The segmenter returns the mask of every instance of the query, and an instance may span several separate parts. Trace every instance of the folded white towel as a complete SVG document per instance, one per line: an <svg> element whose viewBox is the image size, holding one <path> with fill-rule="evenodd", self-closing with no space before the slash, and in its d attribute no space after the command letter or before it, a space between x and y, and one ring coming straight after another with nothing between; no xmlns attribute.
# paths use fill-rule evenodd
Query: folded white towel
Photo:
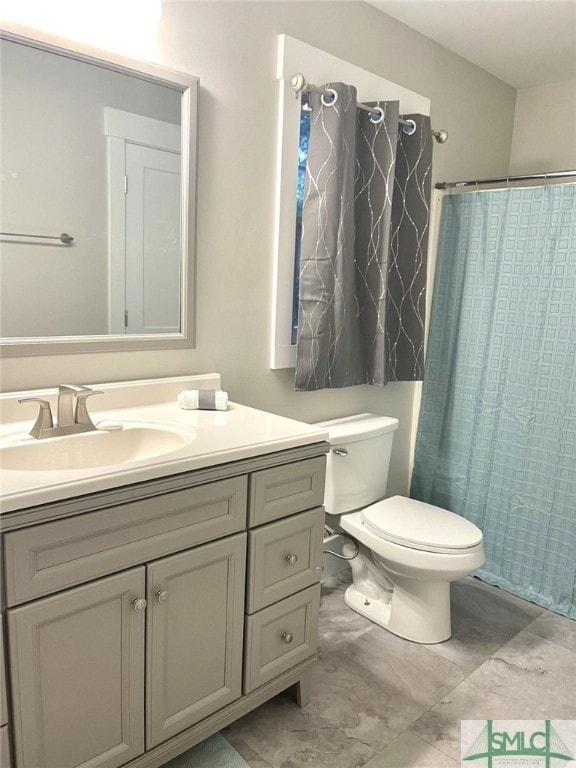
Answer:
<svg viewBox="0 0 576 768"><path fill-rule="evenodd" d="M183 409L187 409L228 410L228 393L221 390L188 390L182 392L178 395L177 400L179 407Z"/></svg>

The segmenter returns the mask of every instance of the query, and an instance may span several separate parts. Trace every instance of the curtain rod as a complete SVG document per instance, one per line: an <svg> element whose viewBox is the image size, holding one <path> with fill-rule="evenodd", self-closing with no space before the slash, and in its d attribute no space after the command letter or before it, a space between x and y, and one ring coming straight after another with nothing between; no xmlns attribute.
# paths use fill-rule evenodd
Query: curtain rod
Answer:
<svg viewBox="0 0 576 768"><path fill-rule="evenodd" d="M565 171L558 171L545 173L511 176L484 179L436 183L435 188L441 190L464 187L475 186L482 184L489 184L504 183L529 180L548 179L568 177L572 177L576 176L576 170L567 170Z"/></svg>
<svg viewBox="0 0 576 768"><path fill-rule="evenodd" d="M324 96L329 96L333 98L336 94L332 89L325 89L308 82L301 73L297 73L290 79L290 85L296 94L300 92L314 92ZM379 114L379 118L371 122L378 123L383 120L383 111L377 107L372 107L358 101L357 107L371 114L371 116ZM398 122L404 126L403 131L408 135L412 135L416 129L416 123L412 120L405 120L399 117ZM432 134L438 143L445 143L448 138L448 133L444 130L436 131L432 130Z"/></svg>

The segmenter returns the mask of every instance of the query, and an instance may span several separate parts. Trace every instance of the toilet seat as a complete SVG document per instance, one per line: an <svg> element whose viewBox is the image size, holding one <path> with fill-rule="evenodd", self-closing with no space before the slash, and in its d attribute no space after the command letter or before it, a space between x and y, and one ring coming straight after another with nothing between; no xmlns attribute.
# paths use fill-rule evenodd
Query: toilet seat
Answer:
<svg viewBox="0 0 576 768"><path fill-rule="evenodd" d="M361 512L362 523L374 534L397 545L425 551L449 554L457 554L482 545L483 537L481 530L470 521L450 511L419 501L400 496L394 496L364 508Z"/></svg>

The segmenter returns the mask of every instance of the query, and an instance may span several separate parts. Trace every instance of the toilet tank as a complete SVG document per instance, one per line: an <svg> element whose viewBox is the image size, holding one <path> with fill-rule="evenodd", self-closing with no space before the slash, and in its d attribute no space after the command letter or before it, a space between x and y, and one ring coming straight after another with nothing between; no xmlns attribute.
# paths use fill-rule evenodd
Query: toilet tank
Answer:
<svg viewBox="0 0 576 768"><path fill-rule="evenodd" d="M398 428L399 421L394 418L369 414L359 414L352 416L323 422L316 424L328 431L331 447L327 459L326 482L324 501L327 514L338 515L365 507L385 497L394 431Z"/></svg>

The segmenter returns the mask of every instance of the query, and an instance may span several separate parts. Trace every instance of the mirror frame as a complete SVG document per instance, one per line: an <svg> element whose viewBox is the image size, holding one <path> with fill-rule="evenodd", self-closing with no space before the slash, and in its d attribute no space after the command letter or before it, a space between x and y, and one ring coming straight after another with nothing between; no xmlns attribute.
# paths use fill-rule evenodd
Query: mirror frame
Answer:
<svg viewBox="0 0 576 768"><path fill-rule="evenodd" d="M181 316L179 333L155 334L110 334L79 336L61 336L0 338L0 353L5 357L58 354L59 355L104 352L190 348L195 347L195 262L198 94L199 81L196 77L145 61L106 51L16 24L1 22L0 41L7 40L129 75L168 87L181 92L181 132L182 182L181 205L181 271L180 296Z"/></svg>

